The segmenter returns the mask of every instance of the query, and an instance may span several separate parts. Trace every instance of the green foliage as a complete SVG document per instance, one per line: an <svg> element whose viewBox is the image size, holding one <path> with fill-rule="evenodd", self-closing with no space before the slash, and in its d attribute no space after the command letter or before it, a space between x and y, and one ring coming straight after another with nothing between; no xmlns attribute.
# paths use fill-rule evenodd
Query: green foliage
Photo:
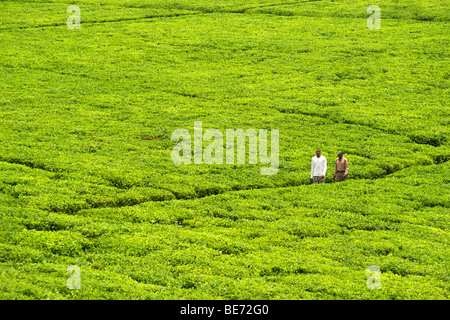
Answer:
<svg viewBox="0 0 450 320"><path fill-rule="evenodd" d="M67 29L66 1L27 1L27 11L15 1L0 1L0 76L0 284L0 298L7 299L448 299L449 183L448 69L446 1L382 1L382 29L367 30L367 2L252 0L248 1L164 0L80 0L82 29ZM280 170L274 176L261 176L261 165L173 165L171 132L183 128L193 132L194 121L203 121L203 129L280 129ZM318 146L329 161L325 185L309 185L310 160ZM334 159L340 149L350 164L349 181L333 184ZM376 264L381 270L381 290L368 290L366 268ZM66 287L69 265L80 266L81 290L71 290Z"/></svg>
<svg viewBox="0 0 450 320"><path fill-rule="evenodd" d="M215 299L447 299L448 257L448 192L444 182L450 171L450 166L446 164L410 168L378 180L348 181L344 183L241 191L191 200L152 201L132 206L80 210L74 215L25 209L2 210L3 243L1 264L4 276L12 272L9 268L15 266L21 275L4 289L3 297L69 299L73 298L92 299L96 298ZM66 278L64 266L74 264L81 266L82 290L71 291L64 287ZM364 270L374 263L381 268L382 289L378 291L366 289ZM16 290L21 295L11 296Z"/></svg>

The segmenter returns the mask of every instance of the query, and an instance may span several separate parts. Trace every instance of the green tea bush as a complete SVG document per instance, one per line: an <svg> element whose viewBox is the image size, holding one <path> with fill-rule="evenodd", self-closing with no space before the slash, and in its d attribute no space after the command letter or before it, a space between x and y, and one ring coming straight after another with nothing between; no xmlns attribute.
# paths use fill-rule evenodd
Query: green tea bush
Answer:
<svg viewBox="0 0 450 320"><path fill-rule="evenodd" d="M380 30L367 30L367 2L299 1L292 3L280 0L220 1L107 1L81 0L83 29L69 30L66 25L67 15L60 2L27 1L27 10L13 1L0 1L2 48L0 55L0 117L0 298L8 299L448 299L448 186L449 180L448 77L445 24L449 19L445 1L383 1ZM280 129L279 171L273 176L261 176L262 164L176 165L171 160L173 130L183 128L193 133L194 121L202 121L204 129ZM316 148L320 148L328 161L326 185L310 185L310 164ZM340 149L349 161L349 180L335 184L333 177L335 156ZM67 266L80 266L82 287L76 291L67 288ZM372 264L381 268L381 290L368 289L366 269Z"/></svg>

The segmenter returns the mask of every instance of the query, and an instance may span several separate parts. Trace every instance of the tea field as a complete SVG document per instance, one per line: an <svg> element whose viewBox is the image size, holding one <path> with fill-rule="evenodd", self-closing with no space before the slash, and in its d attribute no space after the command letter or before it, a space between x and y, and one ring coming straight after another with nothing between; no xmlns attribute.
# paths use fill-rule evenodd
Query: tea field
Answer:
<svg viewBox="0 0 450 320"><path fill-rule="evenodd" d="M390 299L449 299L449 184L450 168L449 115L449 15L448 0L365 1L197 0L80 0L75 3L60 0L12 1L0 1L0 299L8 299ZM203 133L209 129L279 130L279 169L275 175L260 175L264 164L174 164L172 132L183 128L194 134L194 121L201 121ZM310 185L310 166L317 147L328 160L326 184ZM337 183L333 180L334 160L341 149L349 162L349 181ZM369 29L366 24L370 4L381 7L381 29ZM81 29L70 29L67 24L69 5L80 7ZM78 266L81 284L78 289L68 288L68 266ZM367 286L369 265L380 268L380 289Z"/></svg>

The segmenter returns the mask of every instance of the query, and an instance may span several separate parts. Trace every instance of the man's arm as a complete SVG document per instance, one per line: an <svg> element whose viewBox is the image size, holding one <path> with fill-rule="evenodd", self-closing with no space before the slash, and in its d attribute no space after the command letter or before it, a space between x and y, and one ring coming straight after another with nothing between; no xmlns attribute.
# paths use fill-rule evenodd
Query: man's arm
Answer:
<svg viewBox="0 0 450 320"><path fill-rule="evenodd" d="M326 173L327 167L327 161L325 157L324 160L324 165L322 173L322 175L324 178Z"/></svg>
<svg viewBox="0 0 450 320"><path fill-rule="evenodd" d="M337 163L338 159L336 159L335 161L335 165L334 178L336 176L337 170Z"/></svg>
<svg viewBox="0 0 450 320"><path fill-rule="evenodd" d="M314 166L314 160L312 157L311 162L311 182L313 178Z"/></svg>
<svg viewBox="0 0 450 320"><path fill-rule="evenodd" d="M346 159L344 166L345 164L345 170L344 175L348 175L348 160Z"/></svg>

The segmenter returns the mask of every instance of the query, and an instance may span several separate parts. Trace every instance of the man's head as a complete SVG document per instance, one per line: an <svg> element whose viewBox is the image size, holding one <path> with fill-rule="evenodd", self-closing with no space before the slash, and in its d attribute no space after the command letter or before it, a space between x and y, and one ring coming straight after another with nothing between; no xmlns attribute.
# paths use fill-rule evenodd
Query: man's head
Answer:
<svg viewBox="0 0 450 320"><path fill-rule="evenodd" d="M319 157L320 157L321 153L321 150L320 149L316 149L316 156Z"/></svg>
<svg viewBox="0 0 450 320"><path fill-rule="evenodd" d="M342 159L343 153L342 151L339 151L337 155L339 159Z"/></svg>

